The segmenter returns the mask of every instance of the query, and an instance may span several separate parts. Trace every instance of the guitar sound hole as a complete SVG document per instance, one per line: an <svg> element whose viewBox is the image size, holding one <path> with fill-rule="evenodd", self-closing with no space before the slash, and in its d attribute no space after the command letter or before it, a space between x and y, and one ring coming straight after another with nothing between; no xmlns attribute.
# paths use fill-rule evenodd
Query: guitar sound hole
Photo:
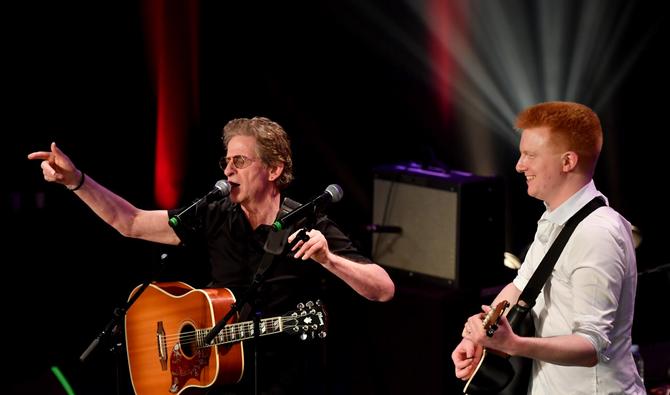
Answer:
<svg viewBox="0 0 670 395"><path fill-rule="evenodd" d="M197 349L196 338L196 334L195 327L190 324L186 324L181 328L179 337L180 339L181 351L184 356L188 358L192 358L194 356Z"/></svg>

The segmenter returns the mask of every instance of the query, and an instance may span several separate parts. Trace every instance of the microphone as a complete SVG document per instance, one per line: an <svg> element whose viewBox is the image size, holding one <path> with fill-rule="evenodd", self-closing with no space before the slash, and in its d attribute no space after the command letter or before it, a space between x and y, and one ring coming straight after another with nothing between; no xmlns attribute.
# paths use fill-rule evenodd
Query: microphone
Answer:
<svg viewBox="0 0 670 395"><path fill-rule="evenodd" d="M214 188L204 196L196 201L188 207L169 219L169 224L172 228L176 228L181 224L182 220L181 218L195 208L197 210L200 206L225 197L230 194L231 186L227 180L218 180L216 183Z"/></svg>
<svg viewBox="0 0 670 395"><path fill-rule="evenodd" d="M336 184L330 184L323 193L313 199L308 203L301 205L275 221L272 226L275 232L280 231L311 214L312 214L323 205L340 201L343 196L343 192L340 186Z"/></svg>

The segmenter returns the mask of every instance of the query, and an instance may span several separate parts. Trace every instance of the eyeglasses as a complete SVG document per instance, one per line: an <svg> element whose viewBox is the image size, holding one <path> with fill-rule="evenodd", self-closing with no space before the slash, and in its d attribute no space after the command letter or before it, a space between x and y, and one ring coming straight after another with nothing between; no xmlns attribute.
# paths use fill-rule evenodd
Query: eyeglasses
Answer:
<svg viewBox="0 0 670 395"><path fill-rule="evenodd" d="M250 158L243 155L237 155L230 157L224 157L220 158L219 163L219 167L223 170L225 170L229 163L232 159L233 166L237 169L243 169L249 166L259 158Z"/></svg>

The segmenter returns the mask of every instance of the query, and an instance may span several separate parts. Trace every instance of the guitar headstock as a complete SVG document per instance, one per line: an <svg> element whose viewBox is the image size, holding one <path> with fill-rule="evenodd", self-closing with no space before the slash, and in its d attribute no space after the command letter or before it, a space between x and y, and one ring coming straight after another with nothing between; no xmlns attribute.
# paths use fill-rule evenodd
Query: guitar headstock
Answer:
<svg viewBox="0 0 670 395"><path fill-rule="evenodd" d="M327 322L327 317L322 302L318 300L315 302L309 301L305 303L299 303L296 310L289 313L282 317L282 320L285 332L295 334L299 334L300 340L314 339L315 337L322 338L326 338Z"/></svg>
<svg viewBox="0 0 670 395"><path fill-rule="evenodd" d="M495 308L491 309L485 316L483 320L483 328L485 329L487 337L492 337L494 333L498 327L498 323L501 317L504 313L506 309L511 305L507 300L503 300L497 304Z"/></svg>

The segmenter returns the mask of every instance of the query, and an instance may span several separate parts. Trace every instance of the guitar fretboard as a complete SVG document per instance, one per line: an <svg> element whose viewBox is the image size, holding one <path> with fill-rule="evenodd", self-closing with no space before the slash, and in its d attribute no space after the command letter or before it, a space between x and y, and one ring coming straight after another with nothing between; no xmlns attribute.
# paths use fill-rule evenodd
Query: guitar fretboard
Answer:
<svg viewBox="0 0 670 395"><path fill-rule="evenodd" d="M253 321L244 321L246 322L236 323L231 325L227 325L216 335L214 345L231 343L248 339L253 337L255 326ZM282 332L284 328L282 317L265 318L259 322L260 336L270 335ZM205 347L204 340L212 329L198 329L196 332L196 342L199 347Z"/></svg>

